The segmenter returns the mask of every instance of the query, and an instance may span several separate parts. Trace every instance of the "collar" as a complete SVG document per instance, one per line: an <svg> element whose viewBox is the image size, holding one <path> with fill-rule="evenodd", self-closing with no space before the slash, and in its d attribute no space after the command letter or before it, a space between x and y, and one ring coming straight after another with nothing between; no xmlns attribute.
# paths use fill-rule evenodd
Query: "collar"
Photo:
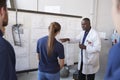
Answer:
<svg viewBox="0 0 120 80"><path fill-rule="evenodd" d="M86 30L85 33L89 33L90 29L91 31L91 26L90 28L87 32Z"/></svg>
<svg viewBox="0 0 120 80"><path fill-rule="evenodd" d="M0 37L4 36L3 35L2 31L0 29Z"/></svg>

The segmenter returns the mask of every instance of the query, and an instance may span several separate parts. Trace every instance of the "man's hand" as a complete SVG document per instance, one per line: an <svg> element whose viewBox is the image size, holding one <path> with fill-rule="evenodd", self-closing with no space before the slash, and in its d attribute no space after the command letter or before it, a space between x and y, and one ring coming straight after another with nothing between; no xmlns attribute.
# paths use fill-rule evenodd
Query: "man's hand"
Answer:
<svg viewBox="0 0 120 80"><path fill-rule="evenodd" d="M68 38L63 38L59 40L62 42L70 41L70 39Z"/></svg>
<svg viewBox="0 0 120 80"><path fill-rule="evenodd" d="M86 49L86 46L82 44L79 44L79 48L82 49Z"/></svg>

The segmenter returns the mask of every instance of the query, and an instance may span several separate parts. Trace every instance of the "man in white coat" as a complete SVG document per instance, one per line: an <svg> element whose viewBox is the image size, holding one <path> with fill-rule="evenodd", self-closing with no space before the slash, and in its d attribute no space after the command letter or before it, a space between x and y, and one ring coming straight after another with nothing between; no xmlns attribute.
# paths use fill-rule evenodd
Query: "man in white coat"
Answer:
<svg viewBox="0 0 120 80"><path fill-rule="evenodd" d="M79 80L94 80L95 78L95 74L99 69L99 55L101 48L101 41L99 36L97 32L93 29L91 27L89 18L84 18L81 23L83 31L81 32L79 36L78 36L74 39L67 38L59 39L63 42L69 41L69 43L79 43L80 52L79 57L78 65L79 75Z"/></svg>

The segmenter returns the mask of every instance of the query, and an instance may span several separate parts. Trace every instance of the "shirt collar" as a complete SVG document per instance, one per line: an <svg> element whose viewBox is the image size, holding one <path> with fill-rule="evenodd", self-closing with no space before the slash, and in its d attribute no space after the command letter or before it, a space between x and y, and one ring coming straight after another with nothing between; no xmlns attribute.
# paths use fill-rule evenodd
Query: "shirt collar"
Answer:
<svg viewBox="0 0 120 80"><path fill-rule="evenodd" d="M85 32L87 35L91 29L91 26L90 28L87 32L86 30Z"/></svg>

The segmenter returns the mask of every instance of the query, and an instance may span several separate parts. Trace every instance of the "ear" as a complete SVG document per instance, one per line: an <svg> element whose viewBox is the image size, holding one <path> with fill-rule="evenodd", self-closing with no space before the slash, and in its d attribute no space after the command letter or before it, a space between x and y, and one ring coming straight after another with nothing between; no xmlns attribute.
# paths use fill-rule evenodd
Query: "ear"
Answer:
<svg viewBox="0 0 120 80"><path fill-rule="evenodd" d="M120 3L117 4L117 10L119 14L120 12Z"/></svg>
<svg viewBox="0 0 120 80"><path fill-rule="evenodd" d="M0 7L0 16L3 18L5 14L5 10L3 6L1 9Z"/></svg>

